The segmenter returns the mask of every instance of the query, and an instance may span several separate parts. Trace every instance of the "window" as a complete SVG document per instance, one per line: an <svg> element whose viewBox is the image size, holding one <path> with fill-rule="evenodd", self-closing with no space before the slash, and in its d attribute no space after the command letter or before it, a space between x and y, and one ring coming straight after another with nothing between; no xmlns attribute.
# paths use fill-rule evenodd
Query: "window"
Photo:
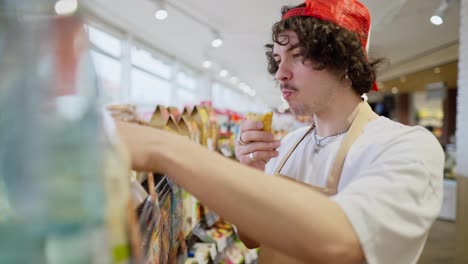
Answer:
<svg viewBox="0 0 468 264"><path fill-rule="evenodd" d="M157 104L181 107L187 105L193 105L209 98L208 89L212 92L211 97L214 108L225 109L243 113L264 108L253 102L253 98L245 94L235 87L219 82L213 83L211 89L201 85L210 85L209 78L205 79L196 71L170 58L156 52L149 47L145 47L142 43L133 42L131 38L123 38L117 34L113 34L112 30L108 31L98 27L87 25L85 27L88 34L91 46L90 54L93 60L98 78L102 88L101 92L104 103L116 103L129 102L150 113Z"/></svg>
<svg viewBox="0 0 468 264"><path fill-rule="evenodd" d="M88 25L87 28L89 36L89 39L91 43L94 47L94 49L98 49L114 57L120 57L121 55L121 40L94 27Z"/></svg>
<svg viewBox="0 0 468 264"><path fill-rule="evenodd" d="M165 61L154 56L152 52L149 50L137 47L131 47L131 93L131 102L141 107L154 107L159 104L167 106L171 105L171 84L170 80L172 75L172 66Z"/></svg>
<svg viewBox="0 0 468 264"><path fill-rule="evenodd" d="M199 99L197 92L197 83L198 81L197 76L187 69L185 70L181 69L177 74L175 79L176 93L176 97L174 103L176 106L181 107L188 105L194 105L198 103Z"/></svg>
<svg viewBox="0 0 468 264"><path fill-rule="evenodd" d="M224 92L225 88L222 84L218 83L214 83L212 89L212 97L213 107L219 109L225 109L225 102Z"/></svg>
<svg viewBox="0 0 468 264"><path fill-rule="evenodd" d="M185 72L182 71L178 73L177 76L176 80L178 84L179 84L185 88L189 89L193 91L196 90L197 86L197 82L196 78L192 75L190 75Z"/></svg>
<svg viewBox="0 0 468 264"><path fill-rule="evenodd" d="M121 49L122 44L120 39L92 26L87 25L86 27L91 45L91 49L90 53L93 60L98 78L102 88L102 98L104 103L111 103L118 102L120 97L122 84L121 83L122 67L121 58Z"/></svg>
<svg viewBox="0 0 468 264"><path fill-rule="evenodd" d="M166 106L170 104L171 92L171 86L169 81L160 78L152 74L136 68L132 69L131 99L132 103L139 105L152 105L154 106L158 104L166 105Z"/></svg>
<svg viewBox="0 0 468 264"><path fill-rule="evenodd" d="M191 105L190 106L197 104L198 102L197 98L196 98L194 93L182 88L179 88L177 91L177 107L183 107L187 105Z"/></svg>
<svg viewBox="0 0 468 264"><path fill-rule="evenodd" d="M257 113L263 113L269 111L269 108L258 100L254 101L253 97L245 94L236 88L234 87L230 87L218 82L214 82L212 88L212 97L213 107L217 109L224 110L226 109L237 112L242 113L252 112Z"/></svg>
<svg viewBox="0 0 468 264"><path fill-rule="evenodd" d="M172 66L159 59L153 57L151 53L146 50L133 47L131 51L131 58L132 64L140 68L159 76L160 77L166 79L170 79L172 71Z"/></svg>
<svg viewBox="0 0 468 264"><path fill-rule="evenodd" d="M247 113L252 106L252 103L248 96L234 90L234 89L220 83L214 83L213 86L213 97L212 95L213 105L215 108L224 110L225 109L242 113Z"/></svg>
<svg viewBox="0 0 468 264"><path fill-rule="evenodd" d="M119 94L121 93L121 71L122 69L120 61L101 53L92 50L91 55L93 59L97 74L100 84L103 89L103 99L105 103L117 102L119 98Z"/></svg>

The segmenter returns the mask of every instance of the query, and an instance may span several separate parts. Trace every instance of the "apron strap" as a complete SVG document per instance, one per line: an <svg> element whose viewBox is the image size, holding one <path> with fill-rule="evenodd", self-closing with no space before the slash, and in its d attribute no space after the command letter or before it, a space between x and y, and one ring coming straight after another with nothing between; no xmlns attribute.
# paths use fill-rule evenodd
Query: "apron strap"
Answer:
<svg viewBox="0 0 468 264"><path fill-rule="evenodd" d="M348 118L348 122L352 124L351 125L348 132L346 136L341 144L332 166L329 174L327 180L325 189L323 190L325 194L330 195L334 195L337 193L344 162L349 150L356 140L361 134L368 122L369 122L379 117L373 112L371 108L367 102L362 102L353 112Z"/></svg>
<svg viewBox="0 0 468 264"><path fill-rule="evenodd" d="M291 155L298 146L305 138L307 135L311 133L311 132L315 127L315 125L312 125L301 138L288 152L283 158L280 163L277 167L275 171L275 174L280 174L280 172Z"/></svg>

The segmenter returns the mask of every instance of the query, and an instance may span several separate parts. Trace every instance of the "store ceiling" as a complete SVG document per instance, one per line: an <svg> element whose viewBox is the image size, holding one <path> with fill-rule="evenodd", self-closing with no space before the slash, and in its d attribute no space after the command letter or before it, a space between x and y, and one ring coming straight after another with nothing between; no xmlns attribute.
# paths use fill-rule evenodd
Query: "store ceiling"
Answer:
<svg viewBox="0 0 468 264"><path fill-rule="evenodd" d="M155 1L149 0L83 0L84 6L106 23L124 31L131 32L135 38L142 40L166 54L202 71L201 63L208 58L218 65L212 70L214 78L219 78L215 71L224 68L257 91L257 98L271 107L276 107L281 104L280 93L273 79L266 71L266 62L264 54L264 44L270 40L271 25L279 19L281 6L288 4L299 4L301 0L238 0L234 1L212 0L169 0L169 18L160 22L153 17L156 9ZM439 5L441 0L362 0L370 8L373 19L370 52L370 57L386 57L389 63L384 70L391 70L404 63L457 43L459 32L459 1L455 0L448 10L445 23L437 27L429 23L429 19ZM217 29L224 39L224 45L215 50L210 45L212 38L211 30L183 14L180 9L187 11L193 16ZM426 65L420 65L421 70Z"/></svg>

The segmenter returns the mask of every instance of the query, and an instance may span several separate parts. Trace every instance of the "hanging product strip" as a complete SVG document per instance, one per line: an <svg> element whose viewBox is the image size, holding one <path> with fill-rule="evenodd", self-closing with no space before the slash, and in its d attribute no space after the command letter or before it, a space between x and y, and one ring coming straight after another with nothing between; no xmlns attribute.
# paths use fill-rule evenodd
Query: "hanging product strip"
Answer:
<svg viewBox="0 0 468 264"><path fill-rule="evenodd" d="M169 258L171 243L171 198L172 190L166 177L165 176L158 185L156 189L157 190L161 216L157 231L159 234L159 245L158 250L163 254L159 254L159 263L169 263Z"/></svg>
<svg viewBox="0 0 468 264"><path fill-rule="evenodd" d="M169 263L168 257L169 257L171 242L171 199L172 189L166 176L156 174L153 178L153 174L149 173L147 179L143 184L152 194L149 195L139 215L140 217L140 228L142 235L142 246L144 249L145 263ZM153 182L157 182L155 188Z"/></svg>
<svg viewBox="0 0 468 264"><path fill-rule="evenodd" d="M148 256L149 248L151 242L152 234L159 219L159 207L156 202L157 197L155 192L154 183L154 176L150 173L148 176L148 188L150 193L145 201L138 209L142 210L137 210L139 218L139 222L140 232L142 235L142 245L144 256Z"/></svg>
<svg viewBox="0 0 468 264"><path fill-rule="evenodd" d="M171 246L169 259L169 263L184 263L187 255L187 248L185 238L183 225L184 223L184 195L185 191L177 185L170 181L169 182L172 190L171 205L171 221L172 219L171 228Z"/></svg>

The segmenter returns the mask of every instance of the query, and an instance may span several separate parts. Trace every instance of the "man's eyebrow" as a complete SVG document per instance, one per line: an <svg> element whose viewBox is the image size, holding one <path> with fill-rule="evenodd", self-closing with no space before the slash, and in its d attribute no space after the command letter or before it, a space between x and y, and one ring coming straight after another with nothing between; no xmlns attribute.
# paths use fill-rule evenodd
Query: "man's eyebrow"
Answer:
<svg viewBox="0 0 468 264"><path fill-rule="evenodd" d="M297 43L295 44L290 46L287 50L289 52L301 46L299 45L301 44Z"/></svg>
<svg viewBox="0 0 468 264"><path fill-rule="evenodd" d="M300 45L298 42L297 44L291 45L292 46L288 47L287 52L290 52L295 49L301 46ZM276 53L274 53L273 52L272 57L280 57L280 55Z"/></svg>

